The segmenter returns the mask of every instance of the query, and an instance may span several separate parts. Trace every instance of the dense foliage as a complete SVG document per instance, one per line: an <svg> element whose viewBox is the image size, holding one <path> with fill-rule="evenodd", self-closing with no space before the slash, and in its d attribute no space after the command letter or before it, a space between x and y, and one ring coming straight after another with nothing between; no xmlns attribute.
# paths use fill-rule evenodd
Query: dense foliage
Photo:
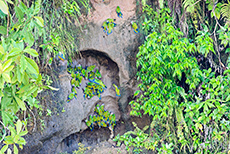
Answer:
<svg viewBox="0 0 230 154"><path fill-rule="evenodd" d="M141 152L143 148L150 149L159 153L225 153L229 152L230 132L230 108L229 83L230 79L229 70L225 68L224 74L217 73L215 69L207 68L202 69L198 64L196 57L199 55L206 59L212 54L216 54L213 44L213 40L206 25L195 34L194 40L189 38L184 37L184 34L173 26L173 18L171 18L169 9L161 9L156 12L148 6L144 10L147 14L143 29L148 35L144 44L139 47L139 51L137 55L137 75L138 79L141 83L137 86L141 89L136 91L134 95L136 99L130 102L132 108L131 115L142 116L142 114L148 114L153 118L150 126L146 127L141 131L134 122L135 129L115 138L119 146L123 141L129 151L131 147L136 152ZM217 33L221 35L220 36L222 43L230 38L225 34L230 32L227 27L224 32L221 28ZM226 47L226 52L230 49Z"/></svg>
<svg viewBox="0 0 230 154"><path fill-rule="evenodd" d="M71 8L80 13L78 3L71 1L59 2L43 1L39 0L33 1L22 1L0 0L0 50L0 113L1 133L0 131L1 142L4 141L0 153L12 153L10 152L18 153L18 147L22 149L26 142L23 136L27 134L27 123L30 118L34 119L33 124L33 130L35 130L36 124L35 114L33 113L33 109L36 108L40 111L38 115L42 115L43 108L37 99L37 95L44 89L58 90L49 85L47 81L45 81L48 85L44 86L44 79L48 75L42 75L38 68L46 69L47 64L51 65L54 58L61 51L64 53L71 53L73 48L71 45L73 41L72 37L68 35L62 29L62 33L56 33L63 28L52 24L58 20L53 20L53 22L48 22L51 13L56 12L51 18L54 19L62 12L68 14L65 19L70 18L71 12L70 13ZM87 9L88 1L80 1L80 4ZM60 7L60 11L52 10L49 5L54 5L54 9ZM63 37L64 32L66 42L59 40L65 38ZM47 110L47 115L50 115L50 110ZM49 13L47 9L51 9Z"/></svg>
<svg viewBox="0 0 230 154"><path fill-rule="evenodd" d="M210 0L203 1L197 0L179 0L158 0L158 5L155 11L151 7L146 5L149 1L141 0L144 7L144 17L142 33L146 34L146 39L144 43L139 49L137 56L137 77L140 82L139 89L134 95L134 100L130 102L132 108L131 115L141 116L148 113L152 120L151 125L140 130L134 122L135 129L115 138L119 146L123 141L129 151L133 148L133 152L141 152L144 148L161 153L228 153L230 142L230 91L229 76L230 59L228 55L230 42L230 32L229 28L230 18L230 5L229 0L224 0L217 2ZM79 20L83 18L82 14L87 15L90 11L89 0L66 0L52 1L48 0L22 1L0 0L0 103L1 142L4 141L0 153L11 152L18 153L18 147L22 149L26 142L23 137L27 132L27 121L31 115L35 118L32 108L42 109L36 96L44 89L55 89L49 86L44 86L44 82L50 84L44 79L48 75L42 75L40 70L45 70L50 67L58 54L68 55L70 60L73 52L77 50L74 40L77 34L68 32L68 28L74 25L72 21L76 21L79 25L79 32L82 28ZM73 78L72 82L73 88L69 98L73 99L76 94L75 88L78 87L83 77L90 80L84 92L86 96L90 98L95 95L99 97L105 87L103 83L99 84L100 72L95 73L89 68L83 69L73 71L69 70ZM94 116L89 117L87 125L92 128L94 124L104 127L110 126L113 128L115 124L115 115L104 110L103 106L96 106ZM116 92L119 96L119 91L115 84Z"/></svg>

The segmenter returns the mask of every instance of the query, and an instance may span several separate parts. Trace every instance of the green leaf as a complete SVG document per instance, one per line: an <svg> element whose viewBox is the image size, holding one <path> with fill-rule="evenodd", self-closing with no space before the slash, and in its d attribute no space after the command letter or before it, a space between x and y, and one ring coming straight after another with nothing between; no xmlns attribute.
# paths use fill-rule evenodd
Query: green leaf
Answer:
<svg viewBox="0 0 230 154"><path fill-rule="evenodd" d="M19 48L13 48L10 52L8 56L14 56L19 54L22 50Z"/></svg>
<svg viewBox="0 0 230 154"><path fill-rule="evenodd" d="M41 17L37 16L33 17L37 20L35 21L40 25L38 26L44 27L44 21Z"/></svg>
<svg viewBox="0 0 230 154"><path fill-rule="evenodd" d="M0 52L1 54L5 54L4 49L0 44Z"/></svg>
<svg viewBox="0 0 230 154"><path fill-rule="evenodd" d="M4 14L8 14L8 5L4 3L6 2L2 1L4 0L0 0L0 9Z"/></svg>
<svg viewBox="0 0 230 154"><path fill-rule="evenodd" d="M12 116L11 113L8 111L3 110L2 113L2 118L4 125L8 125L7 124L12 122L13 118L13 114Z"/></svg>
<svg viewBox="0 0 230 154"><path fill-rule="evenodd" d="M0 76L0 87L1 89L5 87L4 86L5 81L4 81L3 77Z"/></svg>
<svg viewBox="0 0 230 154"><path fill-rule="evenodd" d="M22 32L25 33L24 35L26 43L30 44L28 45L31 46L34 44L34 37L32 33L30 32Z"/></svg>
<svg viewBox="0 0 230 154"><path fill-rule="evenodd" d="M15 13L19 20L20 20L25 17L24 16L24 15L20 8L17 6L15 6Z"/></svg>
<svg viewBox="0 0 230 154"><path fill-rule="evenodd" d="M39 71L39 69L35 61L27 57L25 57L25 58L27 62L27 66L28 70L27 68L28 72L27 70L28 73L38 75Z"/></svg>
<svg viewBox="0 0 230 154"><path fill-rule="evenodd" d="M3 73L2 75L6 82L11 83L11 79L9 74L7 73Z"/></svg>
<svg viewBox="0 0 230 154"><path fill-rule="evenodd" d="M16 96L14 97L16 101L22 110L26 110L25 103L20 99Z"/></svg>
<svg viewBox="0 0 230 154"><path fill-rule="evenodd" d="M5 72L5 69L9 67L11 65L12 61L12 59L10 59L6 61L3 65L3 72Z"/></svg>
<svg viewBox="0 0 230 154"><path fill-rule="evenodd" d="M2 147L1 152L2 153L4 154L7 149L8 149L8 144L6 144L6 145Z"/></svg>
<svg viewBox="0 0 230 154"><path fill-rule="evenodd" d="M226 101L227 103L230 99L230 95L228 95L227 99L226 97Z"/></svg>
<svg viewBox="0 0 230 154"><path fill-rule="evenodd" d="M13 140L16 144L19 139L19 136L16 132L16 136L15 134Z"/></svg>
<svg viewBox="0 0 230 154"><path fill-rule="evenodd" d="M21 145L25 145L26 143L26 142L24 138L20 137L20 139L17 143ZM27 131L26 135L28 133Z"/></svg>
<svg viewBox="0 0 230 154"><path fill-rule="evenodd" d="M3 26L0 26L0 34L5 35L7 34L7 28Z"/></svg>
<svg viewBox="0 0 230 154"><path fill-rule="evenodd" d="M21 68L20 71L22 74L23 74L27 67L27 62L24 55L22 55L20 59L20 64L19 68ZM20 81L21 81L21 80L20 79Z"/></svg>
<svg viewBox="0 0 230 154"><path fill-rule="evenodd" d="M226 53L230 52L230 48L227 48L225 52Z"/></svg>
<svg viewBox="0 0 230 154"><path fill-rule="evenodd" d="M28 9L26 5L22 2L19 4L19 6L24 13L27 13Z"/></svg>
<svg viewBox="0 0 230 154"><path fill-rule="evenodd" d="M36 50L35 50L31 48L27 48L23 51L29 54L34 57L37 57L39 55Z"/></svg>
<svg viewBox="0 0 230 154"><path fill-rule="evenodd" d="M29 84L29 77L27 73L25 71L22 77L22 83L26 85Z"/></svg>
<svg viewBox="0 0 230 154"><path fill-rule="evenodd" d="M21 131L19 134L19 136L23 136L27 134L29 132L27 131Z"/></svg>
<svg viewBox="0 0 230 154"><path fill-rule="evenodd" d="M15 67L12 65L8 67L3 71L6 73L10 72L10 71Z"/></svg>
<svg viewBox="0 0 230 154"><path fill-rule="evenodd" d="M22 123L20 119L19 119L16 124L16 128L17 134L19 134L21 130L22 126Z"/></svg>
<svg viewBox="0 0 230 154"><path fill-rule="evenodd" d="M22 73L21 73L19 65L18 65L16 69L17 81L18 79L19 83L21 83L23 78L22 75Z"/></svg>
<svg viewBox="0 0 230 154"><path fill-rule="evenodd" d="M17 90L17 94L22 94L29 90L30 88L33 84L34 83L29 83L31 84L28 84L22 87L21 88L18 92Z"/></svg>
<svg viewBox="0 0 230 154"><path fill-rule="evenodd" d="M140 90L138 90L134 93L134 97L138 95L140 92Z"/></svg>
<svg viewBox="0 0 230 154"><path fill-rule="evenodd" d="M18 154L18 149L14 143L14 154Z"/></svg>

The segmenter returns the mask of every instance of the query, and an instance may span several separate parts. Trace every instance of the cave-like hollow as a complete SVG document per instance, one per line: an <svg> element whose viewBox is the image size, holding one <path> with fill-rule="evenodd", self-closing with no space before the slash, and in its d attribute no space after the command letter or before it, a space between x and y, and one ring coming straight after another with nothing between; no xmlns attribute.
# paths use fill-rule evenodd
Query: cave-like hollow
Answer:
<svg viewBox="0 0 230 154"><path fill-rule="evenodd" d="M86 118L93 113L94 108L95 104L105 104L105 109L110 111L116 114L117 119L118 121L121 115L119 110L118 101L113 84L120 85L119 80L119 70L118 66L106 53L95 50L83 50L73 58L72 68L73 67L80 65L84 68L89 67L87 66L96 65L95 69L99 70L102 76L101 80L102 80L107 87L104 93L102 93L102 98L95 102L91 102L96 100L94 99L81 102L85 108L88 113L86 113ZM82 143L86 146L93 146L101 142L109 139L111 134L110 130L107 128L100 128L96 126L93 131L86 127L79 132L75 132L64 138L62 140L59 144L56 151L57 153L64 152L72 153L72 151L77 150L79 147L78 143ZM82 119L83 124L85 119Z"/></svg>

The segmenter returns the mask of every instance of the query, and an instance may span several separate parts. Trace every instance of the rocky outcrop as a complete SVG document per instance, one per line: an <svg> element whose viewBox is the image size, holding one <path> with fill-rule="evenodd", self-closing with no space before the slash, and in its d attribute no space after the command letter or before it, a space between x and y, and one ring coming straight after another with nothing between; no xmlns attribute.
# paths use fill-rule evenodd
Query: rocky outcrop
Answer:
<svg viewBox="0 0 230 154"><path fill-rule="evenodd" d="M96 144L104 140L108 140L111 132L108 128L97 128L92 132L88 129L84 122L87 117L94 112L94 108L96 104L105 104L105 109L113 113L115 113L117 121L124 121L125 124L117 123L121 128L115 127L115 134L122 132L120 128L127 129L131 128L130 124L125 123L130 120L127 106L135 87L135 76L136 72L135 59L136 53L141 42L141 34L135 34L132 29L130 23L132 21L136 21L136 0L118 0L114 1L106 0L104 2L97 0L92 0L93 9L94 9L88 20L87 28L83 30L83 31L78 38L79 49L81 56L75 56L73 63L73 65L79 65L86 66L95 65L102 75L102 80L107 87L107 88L102 94L101 100L95 96L90 99L84 99L82 89L86 84L87 80L83 80L81 86L78 90L77 99L73 99L67 104L67 98L71 91L71 76L66 72L67 62L60 62L58 67L55 69L56 73L57 81L53 86L58 87L60 91L54 92L48 97L52 98L47 102L47 106L52 109L53 113L52 116L44 118L46 128L42 131L37 131L26 136L27 144L22 152L23 153L58 153L62 151L70 151L76 149L78 142L82 142L86 145ZM117 26L113 30L112 34L108 35L104 33L101 27L103 21L104 21L108 18L112 18L116 19ZM117 5L119 5L123 13L123 18L118 18L115 11ZM121 92L120 100L116 95L113 84L120 86ZM64 108L65 112L61 112Z"/></svg>

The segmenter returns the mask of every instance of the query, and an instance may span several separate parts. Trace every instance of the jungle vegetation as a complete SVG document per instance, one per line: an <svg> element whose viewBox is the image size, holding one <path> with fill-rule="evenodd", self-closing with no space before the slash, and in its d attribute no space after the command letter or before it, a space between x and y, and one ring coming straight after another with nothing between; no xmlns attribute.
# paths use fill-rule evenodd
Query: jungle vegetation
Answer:
<svg viewBox="0 0 230 154"><path fill-rule="evenodd" d="M137 0L137 5L141 6L143 11L142 15L143 19L142 23L138 25L141 33L145 35L145 41L139 48L136 61L138 86L139 90L134 93L133 99L130 103L132 108L131 115L141 117L146 114L151 117L151 124L140 130L134 122L135 130L124 133L115 137L118 146L124 143L128 151L140 153L145 149L151 150L157 153L230 153L230 76L229 72L230 32L229 28L230 22L230 5L229 0L208 0L204 1L198 0L161 0L155 1ZM29 118L36 120L34 112L39 113L43 112L48 114L50 110L43 110L43 106L39 103L38 94L46 89L57 90L51 86L45 75L47 67L51 69L49 64L54 63L60 51L67 57L71 57L77 50L74 40L77 34L67 32L67 27L73 26L71 21L76 20L79 24L83 15L87 16L91 9L89 0L58 0L54 1L46 0L36 0L32 1L22 0L0 0L0 116L1 130L0 134L2 146L0 153L18 153L18 148L22 148L27 143L23 137L28 133L27 126ZM79 31L83 28L79 25Z"/></svg>

